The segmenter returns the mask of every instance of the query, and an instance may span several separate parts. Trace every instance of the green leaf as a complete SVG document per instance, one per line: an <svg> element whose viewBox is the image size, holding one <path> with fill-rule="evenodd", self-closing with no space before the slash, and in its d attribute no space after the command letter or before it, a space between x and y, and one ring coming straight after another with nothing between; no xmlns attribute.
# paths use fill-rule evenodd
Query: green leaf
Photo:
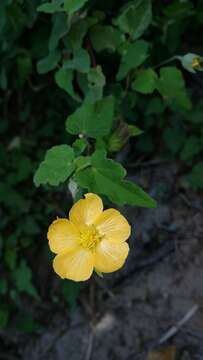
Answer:
<svg viewBox="0 0 203 360"><path fill-rule="evenodd" d="M143 63L146 59L148 55L148 43L142 40L139 40L135 42L131 44L130 43L128 47L124 52L121 61L121 62L117 76L117 80L122 80L127 75L130 70L135 69Z"/></svg>
<svg viewBox="0 0 203 360"><path fill-rule="evenodd" d="M65 61L64 63L64 67L65 69L69 69L76 70L83 73L87 73L89 71L90 67L90 58L88 52L84 49L81 48L74 53L74 55L73 59Z"/></svg>
<svg viewBox="0 0 203 360"><path fill-rule="evenodd" d="M2 0L0 3L0 36L2 32L3 31L7 21L6 7L8 6L8 1L6 0Z"/></svg>
<svg viewBox="0 0 203 360"><path fill-rule="evenodd" d="M77 156L83 153L86 148L88 144L86 140L82 138L80 139L76 139L74 143L72 145L73 148L76 156Z"/></svg>
<svg viewBox="0 0 203 360"><path fill-rule="evenodd" d="M203 189L203 162L200 162L194 166L191 173L187 176L187 178L189 182L194 189Z"/></svg>
<svg viewBox="0 0 203 360"><path fill-rule="evenodd" d="M16 208L18 212L26 212L27 210L27 205L26 201L22 196L20 193L15 190L8 184L0 181L0 203L2 203L10 209L10 211L15 211ZM15 204L15 207L13 207L13 204Z"/></svg>
<svg viewBox="0 0 203 360"><path fill-rule="evenodd" d="M101 99L103 95L103 89L106 83L106 80L104 74L103 74L101 66L100 67L99 65L94 68L90 69L87 76L88 82L88 88L89 90L87 94L86 95L86 101L93 102L93 103L96 101Z"/></svg>
<svg viewBox="0 0 203 360"><path fill-rule="evenodd" d="M5 304L1 304L0 307L0 328L2 328L6 327L7 324L9 319L9 313L8 306Z"/></svg>
<svg viewBox="0 0 203 360"><path fill-rule="evenodd" d="M188 111L184 113L185 119L192 124L196 125L200 126L199 125L203 124L203 115L202 117L203 111L203 101L201 100L200 100L191 111Z"/></svg>
<svg viewBox="0 0 203 360"><path fill-rule="evenodd" d="M173 2L164 8L164 14L169 20L174 19L178 20L186 18L194 14L192 2L188 1L176 1L174 2Z"/></svg>
<svg viewBox="0 0 203 360"><path fill-rule="evenodd" d="M30 159L30 158L22 154L18 155L20 154L16 153L13 159L13 165L15 168L15 172L13 175L13 184L24 181L25 180L33 173L33 164Z"/></svg>
<svg viewBox="0 0 203 360"><path fill-rule="evenodd" d="M128 124L124 122L120 122L120 123L116 128L115 130L111 135L108 140L108 151L111 152L116 152L120 151L123 147L128 141L130 137L132 137L140 135L143 132L139 128L133 125L128 125Z"/></svg>
<svg viewBox="0 0 203 360"><path fill-rule="evenodd" d="M67 16L63 13L57 13L53 18L53 22L52 29L49 41L49 50L51 53L54 49L55 50L58 45L59 40L66 35L69 29L68 27Z"/></svg>
<svg viewBox="0 0 203 360"><path fill-rule="evenodd" d="M186 161L190 160L195 156L200 153L202 149L202 145L200 140L197 136L191 135L190 137L185 140L185 143L180 155L181 160Z"/></svg>
<svg viewBox="0 0 203 360"><path fill-rule="evenodd" d="M76 172L87 167L91 165L91 158L88 156L80 156L75 159L75 163L76 167L77 167Z"/></svg>
<svg viewBox="0 0 203 360"><path fill-rule="evenodd" d="M102 99L103 95L103 90L106 83L106 79L103 73L102 68L98 65L95 67L90 69L88 73L87 74L81 73L77 73L77 82L80 88L84 95L84 101L87 102L94 103L97 101Z"/></svg>
<svg viewBox="0 0 203 360"><path fill-rule="evenodd" d="M54 69L57 65L60 59L61 55L60 51L58 50L52 51L54 52L49 53L49 55L42 59L37 63L37 70L39 74L44 74Z"/></svg>
<svg viewBox="0 0 203 360"><path fill-rule="evenodd" d="M135 137L141 135L143 132L143 130L142 130L136 126L132 125L128 125L128 129L130 137Z"/></svg>
<svg viewBox="0 0 203 360"><path fill-rule="evenodd" d="M163 113L165 109L165 105L163 103L162 99L159 97L158 96L151 98L151 99L148 103L148 105L146 110L146 114L149 115L154 114L158 115Z"/></svg>
<svg viewBox="0 0 203 360"><path fill-rule="evenodd" d="M65 145L61 145L55 146L48 150L46 154L45 159L40 165L35 174L34 178L34 182L37 187L42 184L48 184L54 186L58 186L62 182L64 182L71 174L74 170L75 167L73 163L74 157L74 153L73 149L69 146L64 144Z"/></svg>
<svg viewBox="0 0 203 360"><path fill-rule="evenodd" d="M55 73L55 80L58 86L65 91L74 99L77 101L81 101L81 100L80 96L75 93L73 86L73 76L74 78L73 70L61 68Z"/></svg>
<svg viewBox="0 0 203 360"><path fill-rule="evenodd" d="M142 70L138 73L136 78L132 84L132 89L137 91L143 94L150 94L154 91L156 87L156 83L158 78L157 75L153 69L145 69L147 70Z"/></svg>
<svg viewBox="0 0 203 360"><path fill-rule="evenodd" d="M5 253L4 258L6 264L11 271L14 271L16 267L17 257L17 252L16 248L8 248Z"/></svg>
<svg viewBox="0 0 203 360"><path fill-rule="evenodd" d="M17 268L13 274L14 279L17 290L21 292L25 292L36 299L37 301L39 298L37 292L32 283L32 272L24 260L21 260L19 267Z"/></svg>
<svg viewBox="0 0 203 360"><path fill-rule="evenodd" d="M174 104L188 111L191 107L191 102L188 96L186 91L184 79L180 70L179 70L175 67L165 67L160 69L160 78L157 83L157 88L162 96L163 96L163 98L169 105Z"/></svg>
<svg viewBox="0 0 203 360"><path fill-rule="evenodd" d="M32 71L32 61L31 57L28 54L24 55L18 56L17 60L18 76L18 81L20 86L23 86L24 84L27 80Z"/></svg>
<svg viewBox="0 0 203 360"><path fill-rule="evenodd" d="M35 235L40 233L41 231L41 229L39 225L36 221L35 218L27 217L25 219L24 217L23 228L23 232L27 235Z"/></svg>
<svg viewBox="0 0 203 360"><path fill-rule="evenodd" d="M106 158L105 151L99 150L92 155L91 160L91 166L87 167L80 171L75 174L74 179L82 188L88 189L88 191L94 192L108 197L111 201L120 205L128 204L133 205L142 206L151 208L156 206L155 201L149 196L138 186L132 182L124 180L126 173L125 169L118 163L112 160Z"/></svg>
<svg viewBox="0 0 203 360"><path fill-rule="evenodd" d="M6 68L5 66L1 66L0 73L0 87L2 90L6 90L8 85L8 80Z"/></svg>
<svg viewBox="0 0 203 360"><path fill-rule="evenodd" d="M125 40L124 36L119 30L114 28L114 27L106 25L107 26L101 25L96 25L90 29L90 37L92 44L94 48L97 52L100 52L104 50L108 50L115 51Z"/></svg>
<svg viewBox="0 0 203 360"><path fill-rule="evenodd" d="M184 130L178 127L179 128L173 128L169 127L164 130L163 137L166 146L170 151L174 155L178 153L183 145L185 140L186 134Z"/></svg>
<svg viewBox="0 0 203 360"><path fill-rule="evenodd" d="M70 12L68 13L72 14L80 9L88 0L64 0L64 7L65 11Z"/></svg>
<svg viewBox="0 0 203 360"><path fill-rule="evenodd" d="M94 17L87 17L83 18L79 18L78 21L72 24L71 23L71 27L69 33L67 34L66 41L67 46L71 48L74 52L80 49L82 46L84 38L89 28L97 22Z"/></svg>
<svg viewBox="0 0 203 360"><path fill-rule="evenodd" d="M5 295L7 293L8 289L8 284L6 279L0 279L0 295Z"/></svg>
<svg viewBox="0 0 203 360"><path fill-rule="evenodd" d="M80 291L80 284L73 281L68 280L63 283L62 292L65 300L70 307L71 308L75 308L77 299Z"/></svg>
<svg viewBox="0 0 203 360"><path fill-rule="evenodd" d="M67 118L66 123L66 130L70 133L75 135L79 134L83 134L90 137L95 138L104 136L108 135L111 129L113 120L114 112L114 99L111 95L93 104L88 102L84 102L81 107L80 107L71 115Z"/></svg>
<svg viewBox="0 0 203 360"><path fill-rule="evenodd" d="M30 315L26 315L24 312L23 314L18 316L16 320L16 328L20 331L27 334L31 334L31 333L35 332L40 329L40 324L33 319Z"/></svg>
<svg viewBox="0 0 203 360"><path fill-rule="evenodd" d="M53 0L53 1L45 3L41 5L37 8L37 11L41 12L50 13L50 14L64 10L62 8L62 6L63 0Z"/></svg>
<svg viewBox="0 0 203 360"><path fill-rule="evenodd" d="M152 21L152 9L151 0L135 0L130 2L129 2L124 9L119 17L114 21L117 26L124 32L129 34L132 39L136 39L140 37L148 27Z"/></svg>

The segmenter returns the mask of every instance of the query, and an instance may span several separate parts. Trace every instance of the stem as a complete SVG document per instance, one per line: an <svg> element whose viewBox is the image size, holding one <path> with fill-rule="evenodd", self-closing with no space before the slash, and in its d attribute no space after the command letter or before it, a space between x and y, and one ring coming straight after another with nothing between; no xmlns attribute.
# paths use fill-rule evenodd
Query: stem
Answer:
<svg viewBox="0 0 203 360"><path fill-rule="evenodd" d="M91 62L94 69L97 65L96 59L94 53L91 42L88 36L87 35L86 42L86 48L90 56Z"/></svg>
<svg viewBox="0 0 203 360"><path fill-rule="evenodd" d="M168 64L168 63L173 61L179 59L179 56L175 55L177 56L174 56L166 60L165 60L162 62L153 67L155 69L162 66L163 65Z"/></svg>
<svg viewBox="0 0 203 360"><path fill-rule="evenodd" d="M91 166L91 162L89 160L89 162L85 164L80 167L77 168L75 172L75 174L84 169L90 166Z"/></svg>

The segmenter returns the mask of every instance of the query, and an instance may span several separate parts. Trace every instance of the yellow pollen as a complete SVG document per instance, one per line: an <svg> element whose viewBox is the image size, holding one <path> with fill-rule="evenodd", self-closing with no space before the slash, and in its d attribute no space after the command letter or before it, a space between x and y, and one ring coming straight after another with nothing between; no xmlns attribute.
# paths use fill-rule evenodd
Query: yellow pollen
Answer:
<svg viewBox="0 0 203 360"><path fill-rule="evenodd" d="M198 57L195 57L192 61L192 68L199 68L200 66L200 61Z"/></svg>
<svg viewBox="0 0 203 360"><path fill-rule="evenodd" d="M80 238L79 243L83 248L91 250L94 250L95 248L98 244L101 241L102 237L98 232L94 225L88 226L86 225L81 229L80 234Z"/></svg>

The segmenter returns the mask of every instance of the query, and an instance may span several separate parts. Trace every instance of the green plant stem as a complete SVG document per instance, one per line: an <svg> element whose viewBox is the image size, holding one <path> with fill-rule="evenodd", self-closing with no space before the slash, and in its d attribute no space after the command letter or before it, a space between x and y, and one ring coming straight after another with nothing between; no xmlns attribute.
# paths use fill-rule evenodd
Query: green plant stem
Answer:
<svg viewBox="0 0 203 360"><path fill-rule="evenodd" d="M179 56L175 55L177 56L174 56L166 60L165 60L162 62L154 66L153 69L159 68L160 67L173 61L179 59Z"/></svg>
<svg viewBox="0 0 203 360"><path fill-rule="evenodd" d="M88 163L82 166L77 168L75 172L75 174L82 170L83 170L88 167L91 166L91 162L88 162Z"/></svg>

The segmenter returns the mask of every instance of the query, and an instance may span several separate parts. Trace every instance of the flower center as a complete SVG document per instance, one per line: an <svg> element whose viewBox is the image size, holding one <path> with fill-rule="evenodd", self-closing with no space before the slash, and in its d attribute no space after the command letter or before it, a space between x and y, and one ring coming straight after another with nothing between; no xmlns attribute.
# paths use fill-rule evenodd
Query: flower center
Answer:
<svg viewBox="0 0 203 360"><path fill-rule="evenodd" d="M85 225L80 231L80 238L79 243L83 248L91 250L94 250L95 248L98 244L101 241L102 237L98 232L94 225L89 226Z"/></svg>
<svg viewBox="0 0 203 360"><path fill-rule="evenodd" d="M200 68L201 67L200 60L198 57L194 57L196 58L193 58L192 63L192 68L197 69L195 68Z"/></svg>

